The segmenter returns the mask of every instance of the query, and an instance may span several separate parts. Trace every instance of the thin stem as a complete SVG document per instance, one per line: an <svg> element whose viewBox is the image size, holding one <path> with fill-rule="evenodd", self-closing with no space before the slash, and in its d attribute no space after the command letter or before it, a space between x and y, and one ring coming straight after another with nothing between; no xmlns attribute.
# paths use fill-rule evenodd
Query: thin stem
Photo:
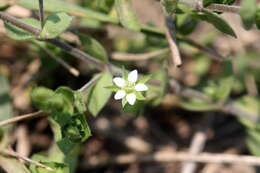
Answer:
<svg viewBox="0 0 260 173"><path fill-rule="evenodd" d="M16 117L0 122L0 127L15 123L20 121L36 118L43 117L47 115L47 113L42 111L38 111L38 112L31 113L23 115Z"/></svg>
<svg viewBox="0 0 260 173"><path fill-rule="evenodd" d="M60 48L66 52L81 60L85 61L86 63L91 64L95 66L100 70L103 71L107 69L106 66L108 66L104 63L87 54L79 49L73 47L66 43L60 41L56 39L50 39L48 40L42 40L40 41L45 41L55 45L56 46ZM31 26L22 22L14 17L4 12L0 12L0 18L4 20L6 22L8 22L27 31L32 33L37 36L41 33L41 30L37 28Z"/></svg>
<svg viewBox="0 0 260 173"><path fill-rule="evenodd" d="M200 1L183 0L180 0L179 2L185 5L187 5L195 9L202 10L205 8L208 9L215 11L222 12L227 12L239 14L240 10L240 6L231 5L219 4L212 4L206 7L202 7L204 6L198 2Z"/></svg>
<svg viewBox="0 0 260 173"><path fill-rule="evenodd" d="M126 53L116 52L112 53L112 58L116 60L125 61L141 61L151 59L167 53L169 52L169 48L166 48L162 49L146 53L135 53L137 54Z"/></svg>
<svg viewBox="0 0 260 173"><path fill-rule="evenodd" d="M0 153L4 154L5 155L11 156L25 161L31 164L33 164L39 167L52 171L53 171L55 170L50 167L42 164L38 162L28 158L18 153L11 150L1 149L0 148Z"/></svg>
<svg viewBox="0 0 260 173"><path fill-rule="evenodd" d="M144 162L162 162L167 163L177 161L190 161L200 163L207 163L230 164L239 164L255 166L259 166L260 164L260 158L253 156L244 156L229 154L217 154L207 153L193 154L186 152L158 152L147 155L145 155L129 154L121 155L113 157L109 157L108 159L102 159L95 157L91 158L82 165L85 169L87 169L106 166L111 165L121 165Z"/></svg>
<svg viewBox="0 0 260 173"><path fill-rule="evenodd" d="M47 48L39 44L36 43L38 42L32 42L34 43L44 51L52 58L60 64L65 68L72 74L77 77L79 76L79 71L70 65L66 62L60 57L57 56L53 53Z"/></svg>
<svg viewBox="0 0 260 173"><path fill-rule="evenodd" d="M41 33L41 32L42 31L37 28L31 26L27 24L22 22L16 18L4 12L1 12L0 10L0 18L5 21L5 22L10 23L20 28L32 33L33 34L37 36Z"/></svg>
<svg viewBox="0 0 260 173"><path fill-rule="evenodd" d="M36 118L48 116L50 114L47 112L41 111L37 111L39 112L36 112L28 114L23 115L16 117L0 122L0 127L2 127L10 124L17 123L17 122L26 120ZM98 75L95 77L81 88L78 90L83 93L89 88L92 86L97 82L101 75Z"/></svg>
<svg viewBox="0 0 260 173"><path fill-rule="evenodd" d="M43 30L44 24L44 7L43 0L39 0L39 17L40 19L41 27Z"/></svg>
<svg viewBox="0 0 260 173"><path fill-rule="evenodd" d="M171 16L168 16L166 19L166 27L167 25L166 32L166 37L169 44L170 49L172 54L172 61L174 66L176 67L180 67L182 64L182 62L178 46L177 45L175 29L175 25L173 20Z"/></svg>

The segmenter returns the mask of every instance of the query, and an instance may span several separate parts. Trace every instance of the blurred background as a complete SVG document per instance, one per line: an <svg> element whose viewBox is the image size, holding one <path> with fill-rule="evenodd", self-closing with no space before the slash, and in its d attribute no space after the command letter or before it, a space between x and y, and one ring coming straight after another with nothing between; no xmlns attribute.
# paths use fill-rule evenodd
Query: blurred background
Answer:
<svg viewBox="0 0 260 173"><path fill-rule="evenodd" d="M235 78L228 101L239 100L243 108L252 112L259 110L260 56L260 31L255 28L248 31L242 28L239 14L226 13L221 15L235 31L237 38L222 34L211 25L205 22L194 23L192 33L181 28L177 31L181 38L192 40L201 46L193 46L184 41L179 41L179 48L182 56L183 64L179 69L167 64L170 54L167 39L163 36L130 31L114 24L104 24L96 20L81 18L75 19L70 29L60 37L73 45L89 53L87 41L81 38L90 36L99 42L108 53L110 62L120 66L124 65L128 70L137 69L140 73L147 74L154 73L163 84L155 97L152 97L138 115L122 112L121 103L112 98L96 118L86 114L88 122L92 131L92 136L86 140L81 148L76 172L137 173L177 173L183 171L184 162L173 161L169 162L147 161L139 161L135 157L146 155L151 156L156 152L190 152L194 143L201 152L241 155L260 155L260 142L256 142L249 148L247 144L250 137L248 122L231 111L218 111L208 108L196 110L197 107L204 106L199 104L195 107L187 102L168 85L172 79L184 88L191 88L206 93L211 93L211 86L218 87L218 83L213 82L225 71L223 63L216 60L220 57L230 59L233 66ZM80 88L92 78L98 71L94 68L50 45L46 45L54 54L60 57L77 70L78 76L72 73L51 57L46 52L30 41L14 41L7 36L3 23L0 19L0 120L4 120L9 114L11 117L38 111L30 102L30 92L35 85L44 86L48 88L55 89L60 86L67 86L75 90ZM53 135L47 117L24 121L14 124L7 137L10 145L14 150L23 155L29 157L36 153L48 150L53 142ZM153 0L133 0L133 6L139 20L144 24L151 24L160 28L164 27L164 18L162 8L159 1ZM198 163L194 172L213 173L257 173L257 167L240 164L228 164ZM105 13L113 15L112 0L104 0L106 3L101 3L97 0L67 0L67 1ZM5 11L16 17L37 17L38 13L18 5L13 5ZM257 136L260 141L260 134L254 131ZM236 5L241 4L237 0ZM94 56L100 56L94 52ZM84 35L79 37L78 33Z"/></svg>

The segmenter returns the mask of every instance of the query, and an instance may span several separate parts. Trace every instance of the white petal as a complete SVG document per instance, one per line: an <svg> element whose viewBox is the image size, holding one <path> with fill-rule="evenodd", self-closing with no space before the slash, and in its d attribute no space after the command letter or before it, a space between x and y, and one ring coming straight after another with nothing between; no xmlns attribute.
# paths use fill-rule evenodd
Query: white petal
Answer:
<svg viewBox="0 0 260 173"><path fill-rule="evenodd" d="M125 80L123 78L117 77L113 79L113 81L115 84L116 85L119 87L121 87L121 88L125 86Z"/></svg>
<svg viewBox="0 0 260 173"><path fill-rule="evenodd" d="M130 72L128 76L128 81L133 83L137 81L138 77L138 73L137 70L134 70Z"/></svg>
<svg viewBox="0 0 260 173"><path fill-rule="evenodd" d="M119 92L118 90L114 96L115 101L116 100L119 100L125 97L126 96L126 92L123 90L119 90Z"/></svg>
<svg viewBox="0 0 260 173"><path fill-rule="evenodd" d="M132 93L133 94L128 94L126 97L127 101L130 105L134 105L134 104L136 100L136 95Z"/></svg>
<svg viewBox="0 0 260 173"><path fill-rule="evenodd" d="M147 91L148 89L148 87L144 84L139 83L139 84L136 85L135 88L136 91Z"/></svg>

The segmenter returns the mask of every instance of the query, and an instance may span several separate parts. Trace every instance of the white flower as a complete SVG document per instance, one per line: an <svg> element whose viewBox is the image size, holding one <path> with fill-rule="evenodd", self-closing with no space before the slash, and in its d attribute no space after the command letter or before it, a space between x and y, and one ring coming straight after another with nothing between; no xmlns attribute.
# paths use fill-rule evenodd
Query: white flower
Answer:
<svg viewBox="0 0 260 173"><path fill-rule="evenodd" d="M134 105L138 97L136 94L136 92L148 91L148 87L143 83L138 83L138 72L137 70L133 70L128 74L127 79L126 79L119 77L115 77L113 80L114 83L119 89L114 96L114 98L115 100L126 99L126 100L130 105ZM140 94L138 94L140 98L140 95L143 96Z"/></svg>

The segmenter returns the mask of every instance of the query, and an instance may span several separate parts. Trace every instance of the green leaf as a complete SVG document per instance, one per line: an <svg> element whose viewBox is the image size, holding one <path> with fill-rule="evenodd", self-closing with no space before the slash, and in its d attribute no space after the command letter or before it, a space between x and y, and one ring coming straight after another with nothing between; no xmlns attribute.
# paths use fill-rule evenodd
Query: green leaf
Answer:
<svg viewBox="0 0 260 173"><path fill-rule="evenodd" d="M153 85L148 83L147 85L149 89L146 93L146 98L150 100L152 105L158 105L161 101L163 98L165 94L167 83L167 73L165 68L161 68L163 69L157 71L152 74L153 78L154 79L158 81L158 85Z"/></svg>
<svg viewBox="0 0 260 173"><path fill-rule="evenodd" d="M255 0L245 0L241 2L241 5L240 14L244 27L244 28L248 30L248 29L252 28L253 25L255 21L255 19L257 8L257 4Z"/></svg>
<svg viewBox="0 0 260 173"><path fill-rule="evenodd" d="M16 40L25 40L32 39L36 38L36 36L29 32L24 30L9 23L5 23L5 28L7 32L7 35L13 39ZM35 19L31 18L22 18L24 19L20 19L20 21L25 23L29 25L39 29L41 28L40 23L40 22Z"/></svg>
<svg viewBox="0 0 260 173"><path fill-rule="evenodd" d="M142 77L138 79L137 83L141 83L144 84L152 78L152 75L146 75L142 76Z"/></svg>
<svg viewBox="0 0 260 173"><path fill-rule="evenodd" d="M49 167L53 169L53 171L42 168L32 164L30 165L30 169L32 172L33 173L68 173L70 172L69 169L68 165L64 164L65 163L60 163L51 161L48 157L40 154L34 154L32 158L34 160Z"/></svg>
<svg viewBox="0 0 260 173"><path fill-rule="evenodd" d="M223 75L219 80L219 85L217 89L216 88L215 99L219 102L220 102L224 103L228 98L231 92L234 82L233 70L232 63L230 61L226 61L223 65L224 72Z"/></svg>
<svg viewBox="0 0 260 173"><path fill-rule="evenodd" d="M145 100L146 99L142 94L141 92L135 92L135 93L137 100Z"/></svg>
<svg viewBox="0 0 260 173"><path fill-rule="evenodd" d="M260 131L258 130L248 128L247 130L247 134L246 141L248 148L252 154L256 156L260 156L260 147L259 149L260 141Z"/></svg>
<svg viewBox="0 0 260 173"><path fill-rule="evenodd" d="M68 153L76 146L82 142L84 142L90 135L91 137L91 132L89 127L87 123L83 114L76 114L78 115L74 115L67 124L61 126L61 131L62 137L59 139L55 139L57 142L57 144L63 153Z"/></svg>
<svg viewBox="0 0 260 173"><path fill-rule="evenodd" d="M108 16L107 14L102 13L95 11L92 10L85 7L84 8L79 6L72 3L61 0L44 0L44 8L46 12L58 12L63 11L68 13L71 14L83 17L96 19L97 20L105 22L118 23L118 21L116 18ZM17 3L22 6L33 10L39 10L39 2L35 0L19 0Z"/></svg>
<svg viewBox="0 0 260 173"><path fill-rule="evenodd" d="M83 95L82 93L78 91L74 91L74 101L75 99L74 103L76 110L78 113L84 113L86 110L86 106L84 102Z"/></svg>
<svg viewBox="0 0 260 173"><path fill-rule="evenodd" d="M101 110L105 105L109 99L112 93L113 92L105 88L107 86L112 85L112 75L108 72L104 72L97 83L92 88L89 94L87 102L87 106L90 113L94 116L96 116Z"/></svg>
<svg viewBox="0 0 260 173"><path fill-rule="evenodd" d="M22 163L18 160L13 158L5 157L1 155L0 156L0 167L7 173L30 173L30 172L23 163Z"/></svg>
<svg viewBox="0 0 260 173"><path fill-rule="evenodd" d="M50 99L55 95L54 91L51 90L43 87L37 87L32 90L31 95L32 103L39 109L47 111L50 109L49 104Z"/></svg>
<svg viewBox="0 0 260 173"><path fill-rule="evenodd" d="M120 88L116 86L109 86L105 87L105 88L115 92L120 90Z"/></svg>
<svg viewBox="0 0 260 173"><path fill-rule="evenodd" d="M255 18L256 25L259 30L260 30L260 5L258 5L258 7Z"/></svg>
<svg viewBox="0 0 260 173"><path fill-rule="evenodd" d="M145 101L137 100L136 101L134 105L131 105L127 103L125 105L123 108L123 112L128 113L129 113L133 114L137 116L141 114L144 108L145 103L143 102Z"/></svg>
<svg viewBox="0 0 260 173"><path fill-rule="evenodd" d="M131 2L131 0L115 0L115 2L117 13L118 16L121 24L125 27L131 30L136 31L140 31L141 27L133 9Z"/></svg>
<svg viewBox="0 0 260 173"><path fill-rule="evenodd" d="M61 94L63 96L72 104L74 103L74 91L67 87L62 86L60 87L55 90L56 95L57 94Z"/></svg>
<svg viewBox="0 0 260 173"><path fill-rule="evenodd" d="M59 12L52 14L47 17L42 31L40 35L41 38L46 39L50 39L55 38L64 32L70 25L72 20L73 20L73 16L68 14L64 12Z"/></svg>
<svg viewBox="0 0 260 173"><path fill-rule="evenodd" d="M103 61L107 62L108 60L108 55L104 47L96 40L95 39L83 34L80 34L80 39L83 46L83 48L87 53L96 58Z"/></svg>
<svg viewBox="0 0 260 173"><path fill-rule="evenodd" d="M237 38L237 37L234 31L227 22L223 19L217 14L213 12L212 12L209 10L204 9L203 12L204 13L199 13L192 16L196 18L197 18L197 17L202 20L206 21L212 24L220 31L224 33L232 36L236 38Z"/></svg>
<svg viewBox="0 0 260 173"><path fill-rule="evenodd" d="M180 106L184 108L185 109L192 111L208 111L217 110L221 107L218 105L214 104L210 104L202 101L198 99L191 99L187 100L182 100L182 103L181 101Z"/></svg>
<svg viewBox="0 0 260 173"><path fill-rule="evenodd" d="M0 121L3 121L11 118L12 116L12 111L11 100L9 94L9 83L6 77L4 76L0 73L0 104Z"/></svg>
<svg viewBox="0 0 260 173"><path fill-rule="evenodd" d="M173 15L176 11L179 0L161 0L162 5L163 5L166 12L168 16Z"/></svg>

